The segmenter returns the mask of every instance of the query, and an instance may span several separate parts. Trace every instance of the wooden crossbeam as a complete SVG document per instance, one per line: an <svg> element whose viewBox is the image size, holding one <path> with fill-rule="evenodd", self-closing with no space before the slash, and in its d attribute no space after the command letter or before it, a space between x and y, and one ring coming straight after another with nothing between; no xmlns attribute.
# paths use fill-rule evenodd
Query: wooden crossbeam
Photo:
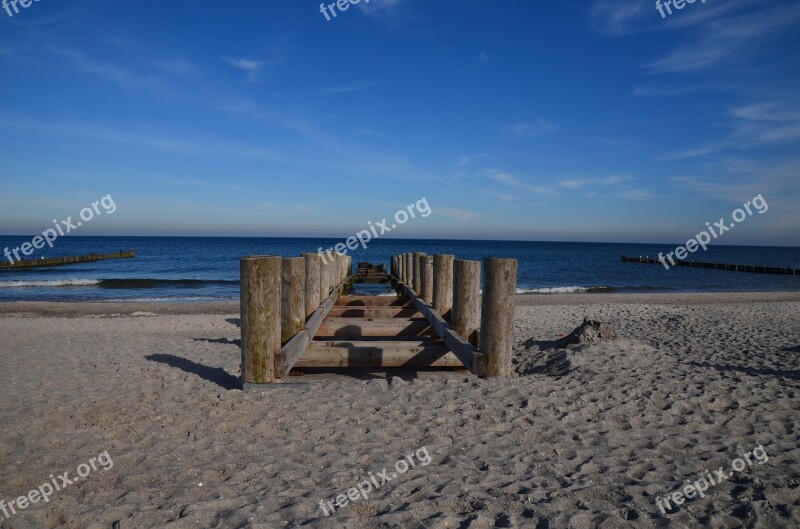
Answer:
<svg viewBox="0 0 800 529"><path fill-rule="evenodd" d="M285 378L289 372L306 350L317 333L320 327L330 311L335 304L344 285L344 283L335 288L329 296L315 311L309 319L303 329L288 342L284 346L275 358L275 376L279 378Z"/></svg>
<svg viewBox="0 0 800 529"><path fill-rule="evenodd" d="M462 363L441 341L363 341L341 340L314 341L294 367L373 367L377 368L388 367L463 367Z"/></svg>
<svg viewBox="0 0 800 529"><path fill-rule="evenodd" d="M326 336L344 338L356 338L362 336L380 336L391 337L399 335L409 335L413 336L432 335L432 329L426 318L411 318L407 319L393 318L369 318L365 319L340 317L327 317L317 332L321 336Z"/></svg>
<svg viewBox="0 0 800 529"><path fill-rule="evenodd" d="M440 316L434 309L418 296L414 290L404 283L397 283L400 289L427 320L435 334L441 337L444 343L463 364L466 368L474 374L481 376L485 375L485 362L483 353L453 330L449 323Z"/></svg>

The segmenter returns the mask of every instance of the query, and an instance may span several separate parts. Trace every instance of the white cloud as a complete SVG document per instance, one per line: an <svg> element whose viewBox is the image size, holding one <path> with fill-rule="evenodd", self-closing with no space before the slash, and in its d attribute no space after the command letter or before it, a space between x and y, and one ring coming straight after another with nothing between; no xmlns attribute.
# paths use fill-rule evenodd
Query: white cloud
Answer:
<svg viewBox="0 0 800 529"><path fill-rule="evenodd" d="M513 135L519 137L530 137L542 135L556 130L556 128L549 120L543 119L538 119L533 123L519 122L510 124L508 128Z"/></svg>
<svg viewBox="0 0 800 529"><path fill-rule="evenodd" d="M510 173L494 169L490 169L488 172L489 176L495 181L510 187L538 194L553 195L558 194L557 190L541 185L533 185L525 181Z"/></svg>

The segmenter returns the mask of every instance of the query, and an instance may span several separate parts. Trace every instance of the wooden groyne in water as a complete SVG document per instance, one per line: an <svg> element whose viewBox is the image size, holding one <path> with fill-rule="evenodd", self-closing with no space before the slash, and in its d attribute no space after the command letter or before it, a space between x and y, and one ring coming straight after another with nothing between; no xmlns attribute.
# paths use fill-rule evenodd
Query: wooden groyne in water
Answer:
<svg viewBox="0 0 800 529"><path fill-rule="evenodd" d="M671 266L678 266L742 272L755 273L785 275L800 275L800 268L796 269L789 267L774 267L747 265L742 265L683 260L674 259L675 265L665 258L664 262ZM657 259L646 257L631 257L622 255L621 258L622 262L630 262L652 264L658 264L663 266L663 262Z"/></svg>
<svg viewBox="0 0 800 529"><path fill-rule="evenodd" d="M381 272L397 292L397 296L354 296L345 294L354 281L351 256L310 253L294 258L275 256L247 256L240 260L242 381L244 389L254 389L286 380L293 369L324 368L458 367L484 377L506 376L512 372L513 318L518 262L513 259L488 258L484 262L484 284L481 296L481 262L455 259L452 255L427 255L418 252L392 256L389 275L384 265L358 264L363 276L377 281Z"/></svg>
<svg viewBox="0 0 800 529"><path fill-rule="evenodd" d="M133 248L129 251L124 251L106 254L98 254L92 253L88 255L80 256L68 256L47 258L20 260L12 264L6 262L0 263L0 268L9 269L19 269L58 266L89 262L108 259L114 259L135 258L135 252Z"/></svg>

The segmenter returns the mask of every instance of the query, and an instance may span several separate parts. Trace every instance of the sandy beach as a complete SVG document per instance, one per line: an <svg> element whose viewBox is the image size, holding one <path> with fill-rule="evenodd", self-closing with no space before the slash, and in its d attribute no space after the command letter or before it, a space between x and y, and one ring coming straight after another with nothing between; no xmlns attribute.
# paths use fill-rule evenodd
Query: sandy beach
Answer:
<svg viewBox="0 0 800 529"><path fill-rule="evenodd" d="M515 373L511 378L483 380L463 372L416 372L307 374L266 392L239 391L238 304L9 303L0 305L0 400L4 425L0 431L0 497L6 504L64 473L76 478L80 465L106 451L114 466L101 467L0 522L0 528L226 528L331 527L366 528L605 527L797 527L800 522L800 453L796 425L800 403L800 293L754 294L549 295L519 297L515 317ZM549 348L559 335L573 330L585 315L611 324L620 337L614 342L561 349ZM662 512L655 501L724 466L729 476L697 496ZM320 505L379 474L388 469L368 494L326 515ZM732 471L732 462L760 446L769 459L751 459L741 472ZM417 463L401 473L400 459Z"/></svg>

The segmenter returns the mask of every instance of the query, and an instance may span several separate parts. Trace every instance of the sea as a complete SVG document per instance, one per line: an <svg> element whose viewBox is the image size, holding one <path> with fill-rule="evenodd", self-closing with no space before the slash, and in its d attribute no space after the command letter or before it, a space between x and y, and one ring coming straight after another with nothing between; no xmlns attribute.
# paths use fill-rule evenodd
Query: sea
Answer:
<svg viewBox="0 0 800 529"><path fill-rule="evenodd" d="M57 239L53 248L37 249L30 258L109 253L135 249L135 259L104 260L74 265L31 269L0 269L0 301L86 301L195 302L239 299L239 261L242 256L271 254L290 257L331 247L343 240L323 238L135 237L95 237L71 235ZM621 262L620 255L657 257L658 253L673 251L677 245L604 243L378 239L370 242L367 247L351 251L354 267L360 261L389 265L390 255L414 251L455 255L459 259L482 260L487 257L510 257L519 260L517 292L544 295L558 293L607 293L800 291L800 275L770 275L684 267L665 268L660 265ZM712 246L706 251L700 250L692 256L695 260L726 263L800 268L800 247ZM0 236L0 249L17 247L31 240L30 236Z"/></svg>

